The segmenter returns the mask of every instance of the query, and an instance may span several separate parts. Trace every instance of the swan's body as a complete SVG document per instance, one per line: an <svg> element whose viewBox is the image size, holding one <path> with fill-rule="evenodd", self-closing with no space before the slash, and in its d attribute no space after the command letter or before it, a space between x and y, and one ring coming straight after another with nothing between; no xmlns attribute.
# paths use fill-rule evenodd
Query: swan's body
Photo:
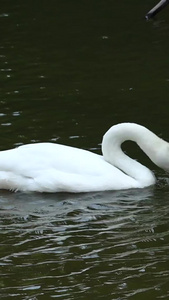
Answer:
<svg viewBox="0 0 169 300"><path fill-rule="evenodd" d="M103 156L95 154L89 151L62 145L49 143L41 143L24 145L14 149L0 152L0 189L4 189L26 191L49 192L85 192L111 190L116 190L134 188L143 188L155 184L155 178L152 172L147 168L129 157L123 153L120 146L126 140L131 140L136 142L140 147L150 158L153 162L162 168L169 170L169 144L144 127L136 124L128 123L123 123L111 127L106 133L103 138L102 148Z"/></svg>

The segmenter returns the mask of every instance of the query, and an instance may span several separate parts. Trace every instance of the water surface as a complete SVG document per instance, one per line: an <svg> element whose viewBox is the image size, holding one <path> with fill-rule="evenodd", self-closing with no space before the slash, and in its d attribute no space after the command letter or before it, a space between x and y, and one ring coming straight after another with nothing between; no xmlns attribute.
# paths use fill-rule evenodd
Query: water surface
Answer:
<svg viewBox="0 0 169 300"><path fill-rule="evenodd" d="M145 125L160 136L169 141L168 125L169 63L168 53L169 45L169 16L167 8L152 21L148 22L144 21L144 15L155 4L152 0L146 1L130 0L126 1L96 0L75 1L61 0L40 3L31 1L27 2L17 0L13 2L1 0L0 23L1 29L0 52L0 114L1 150L32 142L51 141L70 145L100 153L100 145L104 132L114 124L126 121L135 122ZM154 166L134 144L128 144L123 148L132 156L153 170L157 178L157 185L148 189L72 195L68 194L33 194L0 192L0 299L32 300L51 299L94 299L119 300L168 299L169 295L168 283L169 273L168 247L169 243L169 201L168 174Z"/></svg>
<svg viewBox="0 0 169 300"><path fill-rule="evenodd" d="M1 258L0 262L1 268L1 298L13 297L13 299L48 299L52 298L67 299L85 299L94 297L100 299L141 299L145 297L151 299L165 299L169 296L168 285L168 278L169 274L168 267L168 247L169 239L168 228L169 208L168 199L169 189L163 186L163 191L159 188L130 191L98 193L82 195L68 195L64 194L52 195L25 195L21 193L13 194L5 193L1 195L0 206L0 220Z"/></svg>

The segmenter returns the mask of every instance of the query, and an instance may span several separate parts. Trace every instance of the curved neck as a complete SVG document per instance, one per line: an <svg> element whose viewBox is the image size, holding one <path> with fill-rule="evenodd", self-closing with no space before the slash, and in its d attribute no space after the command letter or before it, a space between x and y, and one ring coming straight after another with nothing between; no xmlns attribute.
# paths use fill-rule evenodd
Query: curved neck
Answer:
<svg viewBox="0 0 169 300"><path fill-rule="evenodd" d="M123 152L121 148L121 144L125 141L130 140L136 142L139 146L156 165L163 167L163 162L161 158L158 154L160 150L158 149L169 143L162 140L149 130L143 126L137 124L129 123L122 123L111 127L106 133L103 138L102 147L102 151L104 159L116 167L122 170L122 171L142 184L144 184L144 181L149 185L154 183L154 176L149 169L138 162L134 160L129 157Z"/></svg>

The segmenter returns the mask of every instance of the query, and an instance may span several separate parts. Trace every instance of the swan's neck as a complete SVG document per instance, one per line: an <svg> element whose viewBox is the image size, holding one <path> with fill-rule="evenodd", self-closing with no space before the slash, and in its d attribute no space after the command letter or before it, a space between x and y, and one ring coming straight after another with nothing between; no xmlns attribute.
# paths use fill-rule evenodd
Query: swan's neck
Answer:
<svg viewBox="0 0 169 300"><path fill-rule="evenodd" d="M165 158L167 152L169 147L167 142L164 141L157 136L149 130L143 126L131 123L123 123L111 127L106 133L103 138L102 146L102 150L104 159L116 167L120 169L125 173L136 180L141 185L147 185L154 184L155 181L154 176L149 169L138 162L132 159L125 154L121 149L121 145L124 141L129 140L136 142L139 146L155 164L164 169L167 169Z"/></svg>

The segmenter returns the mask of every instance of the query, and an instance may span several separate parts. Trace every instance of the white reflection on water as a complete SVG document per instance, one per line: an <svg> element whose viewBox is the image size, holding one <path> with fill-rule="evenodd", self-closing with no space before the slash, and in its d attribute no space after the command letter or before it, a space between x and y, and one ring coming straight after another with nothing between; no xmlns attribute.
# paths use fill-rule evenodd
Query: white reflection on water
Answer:
<svg viewBox="0 0 169 300"><path fill-rule="evenodd" d="M59 297L59 299L73 299L84 299L92 295L99 298L104 297L108 299L136 299L135 296L141 298L153 295L154 299L163 295L168 296L168 247L169 239L168 226L169 208L168 197L169 193L168 188L164 186L163 189L158 188L100 193L82 194L31 194L2 192L0 198L0 237L1 241L0 256L1 273L0 280L1 289L0 296L12 295L20 299L24 297L32 296L38 299L44 299L43 294L47 297Z"/></svg>

